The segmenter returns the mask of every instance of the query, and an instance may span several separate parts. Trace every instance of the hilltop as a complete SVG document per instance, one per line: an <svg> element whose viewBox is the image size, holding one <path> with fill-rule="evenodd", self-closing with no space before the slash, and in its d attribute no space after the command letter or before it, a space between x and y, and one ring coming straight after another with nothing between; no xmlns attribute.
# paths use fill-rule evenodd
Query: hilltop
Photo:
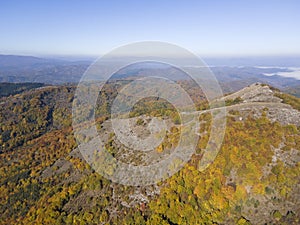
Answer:
<svg viewBox="0 0 300 225"><path fill-rule="evenodd" d="M200 172L197 167L210 134L211 118L210 113L218 109L205 109L198 112L201 125L199 132L200 138L196 153L182 170L163 182L145 187L131 187L115 184L96 173L82 158L72 132L71 115L75 86L50 86L27 90L21 93L0 99L0 152L1 156L0 169L0 224L206 224L298 224L300 216L300 155L299 151L300 141L299 129L300 123L300 100L267 85L256 83L237 92L226 95L223 99L227 106L227 128L222 147L215 161L205 171ZM132 115L137 132L141 135L148 135L142 131L148 122L150 112L167 120L170 127L170 132L163 145L156 149L157 154L167 154L168 146L172 149L176 144L178 129L172 128L177 126L172 109L164 108L170 112L154 111L152 99L142 105L150 108L143 116L138 111ZM119 157L121 146L110 132L108 116L98 117L99 133L106 133L107 147L112 154ZM115 95L115 89L107 88L109 99L99 100L104 105L109 106L110 99ZM143 163L137 155L129 155L134 163ZM106 107L98 107L100 115L107 115Z"/></svg>
<svg viewBox="0 0 300 225"><path fill-rule="evenodd" d="M297 101L295 97L283 94L277 89L271 88L267 85L259 83L255 83L232 94L230 94L222 98L226 102L228 110L237 110L241 113L246 117L249 113L253 114L254 118L258 118L264 113L272 122L276 121L284 125L293 124L299 127L300 123L299 105L296 104ZM242 117L239 118L242 119Z"/></svg>

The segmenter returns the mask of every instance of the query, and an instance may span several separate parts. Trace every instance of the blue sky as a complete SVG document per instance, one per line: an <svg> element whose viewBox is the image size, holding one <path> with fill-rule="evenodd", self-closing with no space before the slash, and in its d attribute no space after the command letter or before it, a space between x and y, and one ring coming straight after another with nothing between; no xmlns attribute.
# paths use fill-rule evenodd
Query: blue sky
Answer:
<svg viewBox="0 0 300 225"><path fill-rule="evenodd" d="M133 1L59 0L39 1L28 0L24 1L0 0L0 54L51 55L101 55L118 46L132 42L150 40L165 41L179 45L200 55L207 56L289 55L300 55L300 1L279 0L261 1L252 0L244 1L221 0L201 1L174 1L169 0Z"/></svg>

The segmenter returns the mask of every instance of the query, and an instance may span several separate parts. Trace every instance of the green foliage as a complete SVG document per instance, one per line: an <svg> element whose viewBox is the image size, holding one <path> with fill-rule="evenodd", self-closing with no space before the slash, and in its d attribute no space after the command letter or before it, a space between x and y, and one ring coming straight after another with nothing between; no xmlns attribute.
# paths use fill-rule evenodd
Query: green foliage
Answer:
<svg viewBox="0 0 300 225"><path fill-rule="evenodd" d="M254 196L276 196L279 202L283 202L293 197L291 192L299 180L300 174L300 162L290 167L278 158L275 164L271 164L274 153L272 148L278 148L284 143L283 151L287 152L291 149L299 149L300 140L298 127L291 125L286 126L270 122L265 115L257 119L249 117L240 122L229 116L224 142L216 159L203 173L197 169L210 134L212 117L209 113L204 113L199 116L201 137L198 144L197 154L178 172L164 182L159 183L160 193L149 198L149 203L139 203L130 208L125 205L138 190L146 194L145 189L114 184L94 171L80 158L79 153L72 152L77 146L72 134L71 117L72 88L53 88L40 90L33 94L25 94L18 97L14 103L8 101L5 108L0 110L1 128L1 142L2 148L0 166L0 224L152 224L251 224L242 214L245 206L252 206L257 210L263 202L252 198ZM167 116L174 119L179 115L165 102L156 103L149 98L148 101L138 103L135 107L134 116L143 113L159 116ZM99 126L106 120L111 98L121 86L108 87L99 102L105 103L97 109ZM177 144L181 126L173 126L161 145L162 152L166 148L174 148ZM283 225L285 221L294 221L297 225L297 215L291 212L282 216L278 210L269 216ZM106 146L114 155L113 135L112 133ZM267 164L271 165L269 174L263 174ZM138 124L142 125L144 121L140 120ZM142 112L144 106L149 108Z"/></svg>
<svg viewBox="0 0 300 225"><path fill-rule="evenodd" d="M240 97L238 97L234 99L229 99L225 101L225 105L228 106L237 104L243 102L243 99Z"/></svg>
<svg viewBox="0 0 300 225"><path fill-rule="evenodd" d="M73 93L71 88L64 87L64 88L47 87L32 93L33 92L27 92L21 96L14 97L11 101L6 101L0 109L0 150L6 152L20 146L26 146L28 141L32 140L39 137L52 129L60 129L67 126L70 126L71 122L71 101Z"/></svg>
<svg viewBox="0 0 300 225"><path fill-rule="evenodd" d="M268 185L274 187L277 191L283 188L281 185L289 183L291 185L296 184L294 178L300 175L299 172L293 172L288 169L281 166L278 173L282 174L285 171L289 171L286 179L281 178L277 182L278 186L274 186L272 179L272 173L268 178L263 178L263 169L266 164L271 162L273 152L270 145L279 147L285 129L290 129L287 127L283 127L276 123L271 123L267 118L263 117L258 119L249 118L242 123L229 119L223 146L216 159L204 173L200 173L195 166L200 158L194 157L190 165L186 165L180 172L168 180L168 185L164 186L161 192L159 199L150 203L150 210L155 213L156 217L162 217L175 224L201 224L224 223L224 220L231 218L237 221L237 224L251 224L244 218L240 218L241 208L241 203L245 202L250 197L246 190L246 186L252 186L252 192L259 195L264 195ZM237 176L232 183L225 185L225 181L232 171L237 171ZM253 207L258 207L259 202L255 202ZM206 117L203 113L202 119ZM271 136L269 131L273 131ZM292 170L297 170L296 167Z"/></svg>
<svg viewBox="0 0 300 225"><path fill-rule="evenodd" d="M236 224L239 225L251 225L251 223L246 219L242 217L242 218L239 219Z"/></svg>
<svg viewBox="0 0 300 225"><path fill-rule="evenodd" d="M283 101L283 103L291 105L292 107L298 110L300 110L300 102L299 98L296 97L288 94L277 92L276 91L275 96L276 96L282 99Z"/></svg>
<svg viewBox="0 0 300 225"><path fill-rule="evenodd" d="M282 218L282 214L277 210L276 209L273 213L273 216L277 221L281 219Z"/></svg>
<svg viewBox="0 0 300 225"><path fill-rule="evenodd" d="M3 97L7 96L12 95L18 94L31 89L36 88L42 87L45 85L42 83L0 83L0 98Z"/></svg>
<svg viewBox="0 0 300 225"><path fill-rule="evenodd" d="M136 125L140 126L144 125L144 120L140 118L136 121Z"/></svg>

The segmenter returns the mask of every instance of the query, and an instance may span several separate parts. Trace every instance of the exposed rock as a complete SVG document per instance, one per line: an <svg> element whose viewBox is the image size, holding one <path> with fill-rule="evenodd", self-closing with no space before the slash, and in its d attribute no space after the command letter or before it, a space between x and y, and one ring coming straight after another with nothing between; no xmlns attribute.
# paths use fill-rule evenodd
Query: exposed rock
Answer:
<svg viewBox="0 0 300 225"><path fill-rule="evenodd" d="M279 103L283 101L279 98L274 96L274 91L269 88L271 87L259 83L255 83L234 93L224 97L223 100L233 100L237 98L241 98L245 104L245 102L272 102Z"/></svg>

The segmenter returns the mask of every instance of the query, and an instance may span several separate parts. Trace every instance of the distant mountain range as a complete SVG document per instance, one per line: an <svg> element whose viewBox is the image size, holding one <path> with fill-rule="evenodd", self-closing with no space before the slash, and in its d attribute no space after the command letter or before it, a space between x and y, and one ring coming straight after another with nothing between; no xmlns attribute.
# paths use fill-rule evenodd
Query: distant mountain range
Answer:
<svg viewBox="0 0 300 225"><path fill-rule="evenodd" d="M203 57L203 59L208 65L213 66L234 66L232 67L241 66L254 67L254 66L275 67L300 67L300 56L252 56L250 57Z"/></svg>
<svg viewBox="0 0 300 225"><path fill-rule="evenodd" d="M224 93L236 91L252 83L257 82L266 83L282 90L289 89L297 89L300 85L300 80L288 76L288 73L294 73L292 67L300 67L300 57L253 57L251 58L208 58L204 60L211 68L223 89ZM86 60L72 61L64 59L46 58L42 58L30 56L0 55L0 82L10 82L14 83L21 82L29 82L51 84L78 83L83 74L92 62L92 59ZM145 73L157 73L161 71L172 74L174 80L184 79L183 75L174 73L169 67L159 68L153 65L149 66L146 69L141 66L137 66L118 75L119 77L134 76L139 76ZM285 73L285 77L277 74Z"/></svg>
<svg viewBox="0 0 300 225"><path fill-rule="evenodd" d="M57 59L37 58L39 57L26 56L4 55L0 55L0 82L35 82L52 84L73 83L78 82L80 78L91 62L88 61L70 61Z"/></svg>

